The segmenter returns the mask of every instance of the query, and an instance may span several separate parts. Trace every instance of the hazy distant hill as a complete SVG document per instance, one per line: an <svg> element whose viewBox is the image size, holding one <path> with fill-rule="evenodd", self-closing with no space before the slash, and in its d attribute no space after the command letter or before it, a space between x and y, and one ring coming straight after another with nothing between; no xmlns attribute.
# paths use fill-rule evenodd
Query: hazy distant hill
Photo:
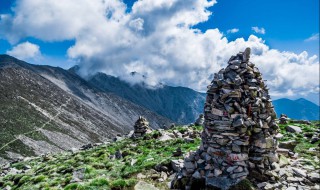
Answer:
<svg viewBox="0 0 320 190"><path fill-rule="evenodd" d="M296 119L316 120L320 120L319 115L319 106L307 100L302 98L295 100L291 100L284 98L273 101L274 105L276 109L276 113L277 113L279 117L281 113L284 113L288 115L288 117Z"/></svg>

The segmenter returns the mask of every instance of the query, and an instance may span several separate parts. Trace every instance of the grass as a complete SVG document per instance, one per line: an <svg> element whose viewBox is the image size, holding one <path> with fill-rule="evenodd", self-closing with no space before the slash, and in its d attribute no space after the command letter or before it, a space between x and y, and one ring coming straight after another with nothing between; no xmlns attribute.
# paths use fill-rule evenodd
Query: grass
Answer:
<svg viewBox="0 0 320 190"><path fill-rule="evenodd" d="M179 146L184 153L197 149L200 143L199 137L192 143L187 143L182 139L174 139L166 141L158 141L156 138L162 135L159 131L155 131L139 139L126 139L106 145L102 145L89 150L72 153L67 152L50 156L48 160L41 158L36 158L32 160L23 162L19 162L11 165L12 168L21 169L27 165L31 167L29 171L23 174L0 176L0 189L8 185L14 189L92 189L109 189L113 190L122 189L131 189L137 182L136 174L141 173L145 174L151 172L156 166L161 164L171 168L170 161L173 159L183 158L183 156L177 157L172 157L172 154ZM74 171L85 167L84 177L81 183L71 183L72 178ZM168 181L161 183L150 178L144 180L151 182L161 188L165 187ZM115 154L116 151L121 151L124 156L120 159L113 159L109 156ZM177 127L169 131L177 130L183 132L189 129L185 127ZM203 127L194 127L193 130L200 132Z"/></svg>
<svg viewBox="0 0 320 190"><path fill-rule="evenodd" d="M311 161L307 162L307 164L313 165L315 167L320 168L320 163L316 161L315 161L314 157L318 157L319 160L320 158L320 153L319 146L320 142L317 142L313 144L312 145L310 141L311 139L304 136L305 134L310 133L314 134L316 131L320 129L319 123L320 123L319 121L313 121L312 120L311 125L291 123L290 120L288 124L281 124L279 125L281 133L285 136L279 141L283 141L294 140L298 143L294 150L294 151L298 153L300 157L303 157ZM302 129L302 133L291 133L286 131L286 127L289 125L294 125L299 127ZM317 150L315 151L309 151L310 148L314 148Z"/></svg>
<svg viewBox="0 0 320 190"><path fill-rule="evenodd" d="M126 139L106 145L102 145L89 150L72 153L68 152L51 155L47 160L39 157L28 161L12 164L11 167L18 169L23 169L27 165L32 168L25 173L0 177L0 188L9 186L13 189L31 190L36 189L64 189L68 190L75 189L108 189L112 190L127 189L132 189L137 182L137 174L142 173L148 177L144 180L152 184L161 189L167 188L167 181L162 182L152 179L151 174L158 164L171 168L170 161L173 159L183 158L183 156L173 158L172 154L177 148L181 148L184 153L197 149L200 143L200 138L196 138L194 142L185 142L184 139L179 138L166 141L159 141L156 138L162 135L159 131L155 131L139 139ZM315 152L309 151L309 148L318 148L319 142L311 144L309 139L303 136L306 132L313 133L320 128L313 121L312 125L296 124L289 125L296 125L302 128L303 132L302 134L287 133L285 129L287 125L280 125L280 129L284 136L280 141L295 140L299 143L294 150L302 157L306 158L305 164L312 165L316 168L320 168L319 163L316 163L314 156L320 158L319 151ZM75 183L71 183L74 171L84 168L84 177L82 182ZM172 132L176 130L180 132L185 132L191 129L200 132L203 127L197 126L190 128L178 126L167 131ZM124 156L120 159L115 159L111 158L117 151L121 151ZM250 184L244 181L237 188L242 189L249 188Z"/></svg>

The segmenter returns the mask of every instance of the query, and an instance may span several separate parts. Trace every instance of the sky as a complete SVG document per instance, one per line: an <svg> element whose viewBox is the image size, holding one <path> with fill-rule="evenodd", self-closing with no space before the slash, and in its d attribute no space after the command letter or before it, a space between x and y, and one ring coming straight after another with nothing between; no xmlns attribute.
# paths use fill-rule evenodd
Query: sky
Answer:
<svg viewBox="0 0 320 190"><path fill-rule="evenodd" d="M0 0L0 54L8 54L34 64L50 65L68 68L74 65L80 65L80 74L84 77L88 77L98 72L103 72L110 75L116 76L133 83L144 81L151 85L162 83L174 86L185 86L205 93L207 85L211 82L214 73L227 66L227 62L230 56L242 51L247 47L251 47L252 51L251 61L255 63L262 73L268 84L272 98L276 99L285 97L290 99L305 98L319 105L319 0L271 0L267 1L257 0L146 0L135 1L131 0L71 0L65 1L47 0ZM133 77L130 72L140 73Z"/></svg>

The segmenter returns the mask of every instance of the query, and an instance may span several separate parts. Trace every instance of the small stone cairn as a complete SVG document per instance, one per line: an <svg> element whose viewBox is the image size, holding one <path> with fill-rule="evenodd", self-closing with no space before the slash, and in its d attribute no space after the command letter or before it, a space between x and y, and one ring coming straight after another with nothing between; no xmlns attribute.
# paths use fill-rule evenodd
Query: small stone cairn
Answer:
<svg viewBox="0 0 320 190"><path fill-rule="evenodd" d="M134 132L133 137L136 138L141 137L147 133L149 131L151 131L149 127L149 123L146 118L145 118L141 116L139 116L139 118L135 123L134 128Z"/></svg>
<svg viewBox="0 0 320 190"><path fill-rule="evenodd" d="M287 124L288 122L287 123L288 119L288 116L285 114L281 114L279 120L279 124Z"/></svg>
<svg viewBox="0 0 320 190"><path fill-rule="evenodd" d="M194 124L197 126L202 126L204 123L204 115L202 114L200 114L198 118L195 122Z"/></svg>
<svg viewBox="0 0 320 190"><path fill-rule="evenodd" d="M191 152L184 158L184 166L178 174L173 182L173 188L177 188L174 184L186 185L183 187L177 187L183 189L194 189L196 181L203 181L206 187L210 187L222 189L228 189L247 177L253 171L264 177L267 171L272 170L272 163L278 162L276 133L277 134L279 128L275 121L276 115L267 88L257 67L249 61L251 48L247 48L245 51L231 57L226 68L221 70L214 75L214 79L208 87L206 102L204 108L204 129L201 135L202 141L199 149L195 152Z"/></svg>

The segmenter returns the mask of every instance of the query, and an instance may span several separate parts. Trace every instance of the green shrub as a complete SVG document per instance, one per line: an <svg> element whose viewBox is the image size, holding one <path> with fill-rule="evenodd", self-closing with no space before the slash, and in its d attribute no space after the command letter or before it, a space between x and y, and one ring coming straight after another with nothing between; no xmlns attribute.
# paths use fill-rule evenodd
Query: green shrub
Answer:
<svg viewBox="0 0 320 190"><path fill-rule="evenodd" d="M93 180L92 180L90 184L92 186L98 186L96 187L104 186L108 186L109 185L109 181L108 183L107 179L103 178L98 178Z"/></svg>
<svg viewBox="0 0 320 190"><path fill-rule="evenodd" d="M47 177L43 175L40 175L33 178L33 180L34 183L39 183L44 181L48 178Z"/></svg>

